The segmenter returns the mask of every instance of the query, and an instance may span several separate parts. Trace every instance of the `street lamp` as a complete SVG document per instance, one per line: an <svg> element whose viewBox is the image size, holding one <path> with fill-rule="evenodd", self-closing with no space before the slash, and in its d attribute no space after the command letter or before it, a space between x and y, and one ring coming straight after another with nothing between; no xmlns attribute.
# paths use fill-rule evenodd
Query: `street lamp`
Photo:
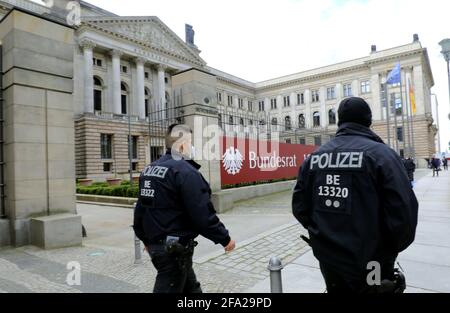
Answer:
<svg viewBox="0 0 450 313"><path fill-rule="evenodd" d="M448 82L449 86L449 104L450 102L450 39L443 39L439 44L441 45L442 49L441 53L442 53L447 63ZM449 115L449 120L450 118L450 113Z"/></svg>

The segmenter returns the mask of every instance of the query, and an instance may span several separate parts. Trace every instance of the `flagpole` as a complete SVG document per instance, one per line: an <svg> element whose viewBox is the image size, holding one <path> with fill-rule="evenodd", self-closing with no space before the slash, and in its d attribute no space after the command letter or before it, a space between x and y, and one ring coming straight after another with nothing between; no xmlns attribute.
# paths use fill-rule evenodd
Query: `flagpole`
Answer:
<svg viewBox="0 0 450 313"><path fill-rule="evenodd" d="M396 100L396 94L394 91L393 95L393 99L391 99L393 103L394 109L394 123L395 129L394 134L396 150L397 154L399 154L399 148L398 131L397 113Z"/></svg>
<svg viewBox="0 0 450 313"><path fill-rule="evenodd" d="M388 146L392 148L391 144L390 127L390 109L391 111L390 104L388 90L388 88L387 79L384 85L385 89L386 113L387 125L387 130Z"/></svg>
<svg viewBox="0 0 450 313"><path fill-rule="evenodd" d="M410 96L410 101L409 105L411 106L410 108L410 112L411 116L410 115L411 121L411 131L412 139L413 157L416 162L415 140L414 139L414 121L413 119L414 115L412 111L412 100ZM409 90L411 87L411 82L410 80L408 81L409 85Z"/></svg>
<svg viewBox="0 0 450 313"><path fill-rule="evenodd" d="M411 109L408 100L408 81L405 72L405 91L406 111L407 120L408 136L408 155L410 158L413 154L412 141L412 134L413 130L411 126L411 117L410 119Z"/></svg>
<svg viewBox="0 0 450 313"><path fill-rule="evenodd" d="M404 103L403 99L402 80L402 73L400 70L400 98L401 102L402 118L402 134L403 152L403 157L405 157L405 126L404 111L404 107L403 103Z"/></svg>

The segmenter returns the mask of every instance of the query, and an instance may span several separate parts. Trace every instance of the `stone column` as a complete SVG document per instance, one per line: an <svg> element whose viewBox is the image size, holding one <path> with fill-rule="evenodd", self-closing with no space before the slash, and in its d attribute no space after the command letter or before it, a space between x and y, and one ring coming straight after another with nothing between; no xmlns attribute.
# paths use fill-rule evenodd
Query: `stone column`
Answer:
<svg viewBox="0 0 450 313"><path fill-rule="evenodd" d="M383 105L381 101L381 93L380 86L381 88L380 76L378 72L374 72L371 76L371 85L370 83L372 101L371 105L373 117L374 121L379 121L383 119Z"/></svg>
<svg viewBox="0 0 450 313"><path fill-rule="evenodd" d="M90 113L94 113L94 106L93 91L94 87L93 72L93 48L96 46L95 43L89 40L83 40L80 44L83 49L84 59L84 108L85 112Z"/></svg>
<svg viewBox="0 0 450 313"><path fill-rule="evenodd" d="M159 64L157 68L158 74L158 91L157 106L158 110L162 110L166 108L165 105L165 90L166 92L165 83L165 72L167 68L167 67L161 64Z"/></svg>
<svg viewBox="0 0 450 313"><path fill-rule="evenodd" d="M325 128L328 124L328 117L326 105L326 89L325 87L321 87L319 90L320 96L320 103L321 127Z"/></svg>
<svg viewBox="0 0 450 313"><path fill-rule="evenodd" d="M145 73L144 69L145 59L143 58L137 58L135 59L136 65L136 89L135 87L136 93L135 98L137 111L139 116L139 118L145 119Z"/></svg>
<svg viewBox="0 0 450 313"><path fill-rule="evenodd" d="M112 112L115 114L121 114L121 78L120 59L123 54L120 50L112 50L110 54L112 58L112 93L113 97L112 102L113 103L112 108Z"/></svg>
<svg viewBox="0 0 450 313"><path fill-rule="evenodd" d="M3 63L3 81L8 83L4 95L5 123L4 130L5 134L4 151L5 158L6 214L9 221L10 245L19 246L32 244L48 249L82 244L81 217L76 215L75 152L74 107L73 93L74 59L74 29L30 14L24 11L13 9L0 23L0 38L3 48L2 60L10 60ZM5 223L0 223L0 236L4 236L2 229Z"/></svg>
<svg viewBox="0 0 450 313"><path fill-rule="evenodd" d="M312 106L311 97L311 91L312 90L308 89L304 91L305 107L305 120L306 128L312 128L313 126L312 119L312 115L311 104Z"/></svg>

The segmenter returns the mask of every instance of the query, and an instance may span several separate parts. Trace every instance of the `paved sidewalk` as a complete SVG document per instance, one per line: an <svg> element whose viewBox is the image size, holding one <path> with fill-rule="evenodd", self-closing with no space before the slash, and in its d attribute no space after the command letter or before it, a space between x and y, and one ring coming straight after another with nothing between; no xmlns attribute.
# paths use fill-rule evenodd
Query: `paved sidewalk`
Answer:
<svg viewBox="0 0 450 313"><path fill-rule="evenodd" d="M405 251L401 253L398 260L405 272L408 287L406 293L450 292L450 172L441 172L441 176L433 178L430 172L418 172L420 178L415 187L415 192L419 202L419 220L415 242ZM283 287L285 293L298 293L302 292L317 293L324 293L326 288L320 272L319 265L309 247L307 252L286 266L283 272ZM250 292L265 293L270 292L270 280L267 278L246 291Z"/></svg>

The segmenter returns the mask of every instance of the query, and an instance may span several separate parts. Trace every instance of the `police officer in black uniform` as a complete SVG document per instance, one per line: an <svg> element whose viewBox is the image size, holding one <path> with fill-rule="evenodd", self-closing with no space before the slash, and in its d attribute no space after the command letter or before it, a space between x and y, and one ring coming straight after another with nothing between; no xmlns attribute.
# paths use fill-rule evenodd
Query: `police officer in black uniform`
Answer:
<svg viewBox="0 0 450 313"><path fill-rule="evenodd" d="M309 233L309 242L320 265L329 293L343 292L364 293L403 292L405 287L403 276L394 270L394 263L399 253L404 250L414 241L417 223L418 203L410 184L406 171L399 156L391 149L369 128L372 123L372 114L369 106L362 98L352 97L342 101L338 110L339 120L339 128L335 138L320 148L305 161L301 168L293 196L293 214ZM373 270L379 270L378 277Z"/></svg>
<svg viewBox="0 0 450 313"><path fill-rule="evenodd" d="M226 252L232 251L235 247L235 243L230 237L228 231L218 218L210 200L211 192L209 185L199 172L200 166L192 160L191 129L185 125L170 125L166 135L166 141L167 153L158 160L146 167L140 176L139 187L139 198L136 206L134 218L134 228L136 235L144 244L151 257L152 262L158 272L154 288L154 293L202 293L201 288L192 267L192 258L196 244L195 238L201 235L224 247Z"/></svg>

